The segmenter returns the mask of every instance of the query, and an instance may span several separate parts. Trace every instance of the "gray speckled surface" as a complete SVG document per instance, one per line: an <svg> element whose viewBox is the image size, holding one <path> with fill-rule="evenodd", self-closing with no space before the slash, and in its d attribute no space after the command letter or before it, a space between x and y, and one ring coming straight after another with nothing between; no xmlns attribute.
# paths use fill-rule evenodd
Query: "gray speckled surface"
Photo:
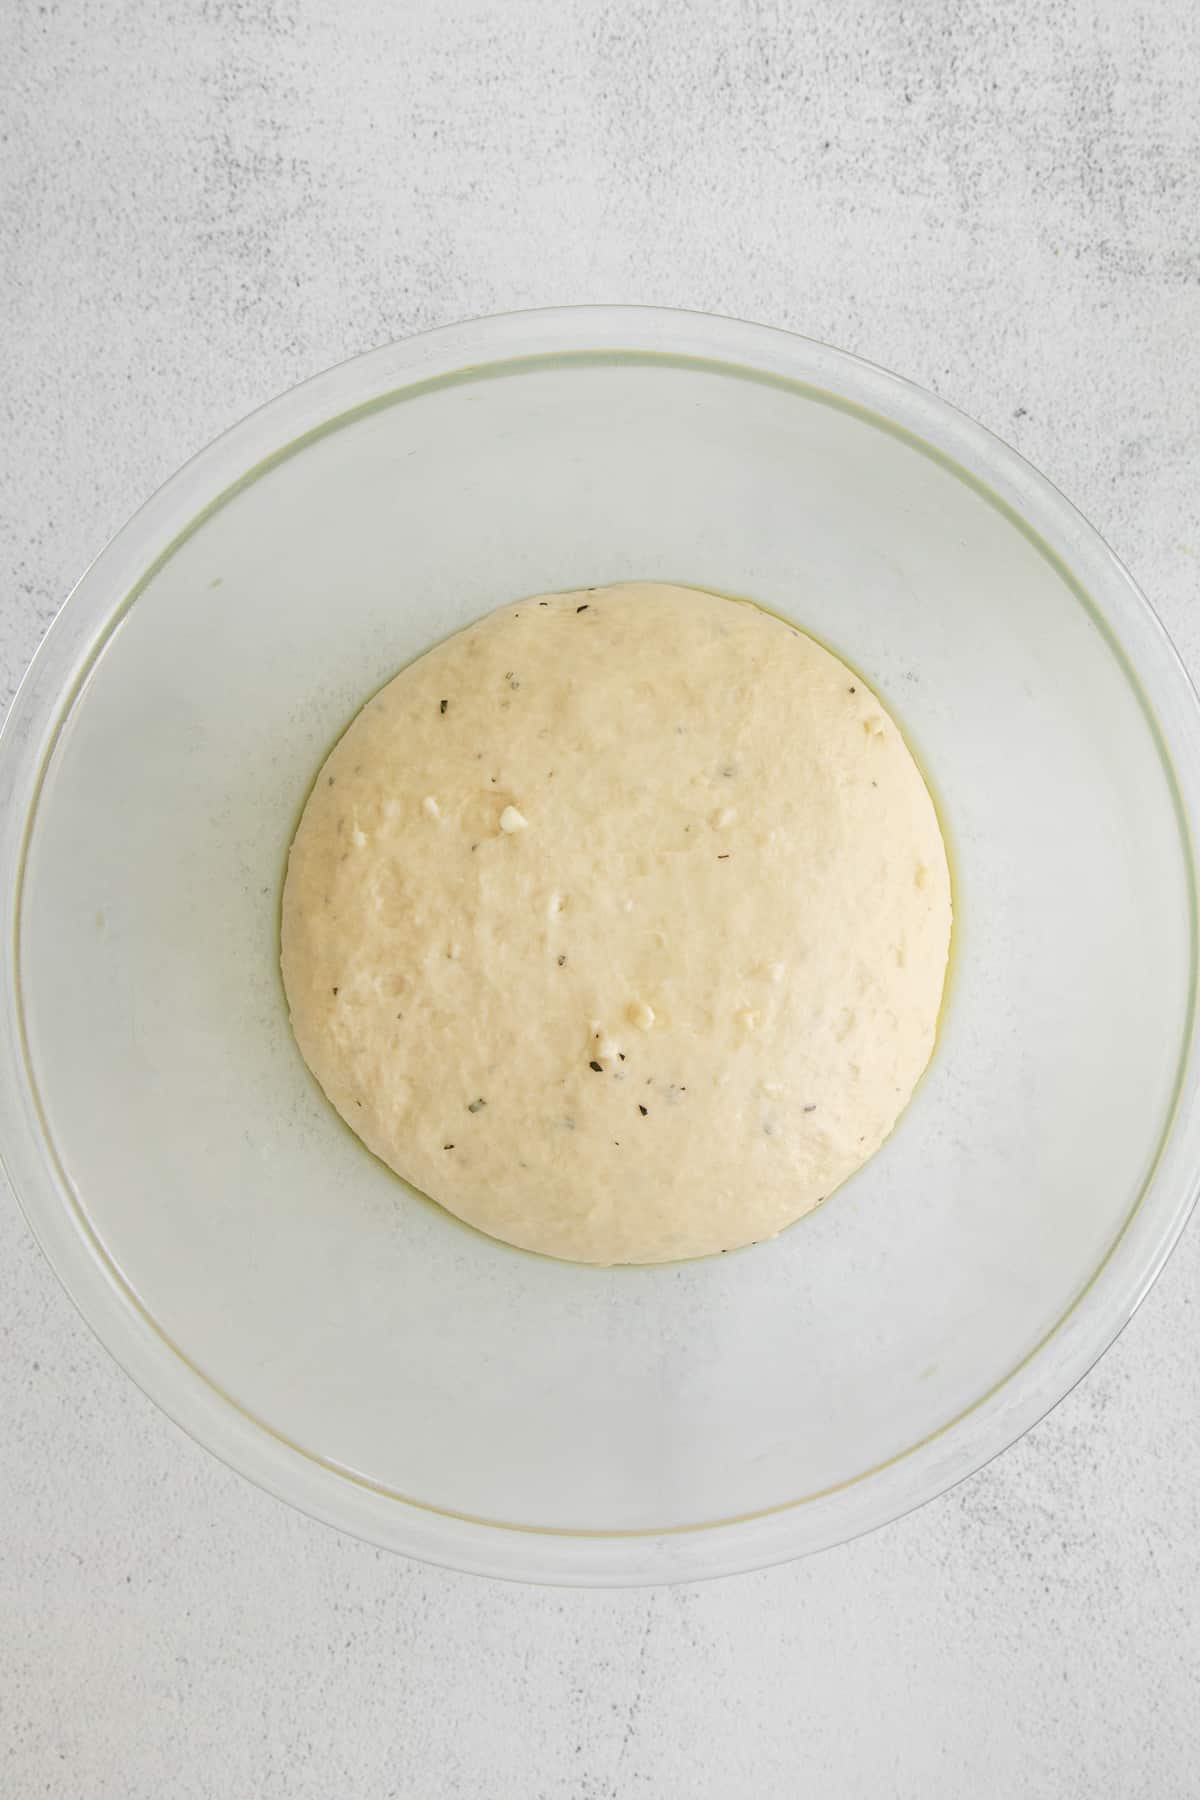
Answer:
<svg viewBox="0 0 1200 1800"><path fill-rule="evenodd" d="M0 17L0 305L0 695L7 697L71 581L109 533L184 457L257 402L350 352L465 313L582 299L674 303L762 318L838 342L930 385L1014 442L1071 495L1124 556L1199 669L1200 115L1200 17L1190 0L933 0L918 6L565 0L355 0L341 9L302 0L10 1ZM113 1367L76 1317L7 1199L0 1217L0 1786L4 1796L488 1796L490 1800L851 1796L1189 1796L1200 1785L1200 1361L1195 1352L1200 1236L1194 1226L1140 1314L1092 1376L1020 1445L956 1493L865 1541L800 1565L700 1588L605 1594L522 1590L405 1564L289 1513L192 1446Z"/></svg>

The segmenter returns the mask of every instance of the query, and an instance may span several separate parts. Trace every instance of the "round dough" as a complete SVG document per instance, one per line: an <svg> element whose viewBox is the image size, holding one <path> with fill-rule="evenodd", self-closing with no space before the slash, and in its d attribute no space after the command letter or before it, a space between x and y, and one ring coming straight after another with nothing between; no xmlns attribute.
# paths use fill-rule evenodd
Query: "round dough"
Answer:
<svg viewBox="0 0 1200 1800"><path fill-rule="evenodd" d="M494 1237L563 1259L602 1264L691 1258L769 1238L823 1200L880 1147L932 1054L948 955L952 907L946 855L932 800L898 729L863 681L815 641L752 605L685 588L633 582L509 604L431 650L384 687L352 723L319 774L292 847L283 901L282 968L299 1049L339 1113L386 1164L455 1214Z"/></svg>

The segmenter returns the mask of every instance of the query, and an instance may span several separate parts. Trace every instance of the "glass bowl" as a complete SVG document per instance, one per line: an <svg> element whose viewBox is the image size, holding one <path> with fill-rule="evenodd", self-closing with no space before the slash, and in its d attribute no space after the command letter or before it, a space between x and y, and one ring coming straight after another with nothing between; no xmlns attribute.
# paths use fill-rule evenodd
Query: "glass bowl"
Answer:
<svg viewBox="0 0 1200 1800"><path fill-rule="evenodd" d="M9 715L0 752L4 941L0 1082L6 1166L38 1237L78 1307L129 1373L187 1431L265 1488L335 1525L411 1555L497 1576L614 1585L719 1575L817 1550L893 1518L978 1468L1063 1396L1131 1315L1182 1229L1200 1165L1195 1052L1196 905L1187 821L1200 802L1200 715L1183 669L1133 582L1073 507L1007 447L931 395L843 353L767 329L702 316L590 307L481 320L370 353L279 398L199 455L144 507L89 570L54 624ZM605 1270L559 1264L489 1242L404 1188L341 1125L304 1069L289 1031L277 967L278 905L286 851L313 772L360 703L407 660L462 623L515 596L640 576L750 596L812 631L866 674L906 730L937 792L951 847L958 915L949 998L935 1061L891 1141L830 1203L773 1242L723 1258L667 1267Z"/></svg>

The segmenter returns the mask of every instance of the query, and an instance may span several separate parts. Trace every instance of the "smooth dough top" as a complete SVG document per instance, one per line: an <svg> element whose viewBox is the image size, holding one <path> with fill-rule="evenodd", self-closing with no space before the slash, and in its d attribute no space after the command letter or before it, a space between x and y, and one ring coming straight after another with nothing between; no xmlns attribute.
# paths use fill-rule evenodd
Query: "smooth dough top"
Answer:
<svg viewBox="0 0 1200 1800"><path fill-rule="evenodd" d="M652 1262L705 1255L770 1237L821 1202L883 1143L932 1053L947 962L952 904L944 844L927 787L896 726L864 681L811 638L753 606L692 589L633 582L509 604L436 647L397 675L355 718L318 776L292 847L283 901L282 965L295 1033L304 1057L336 1109L379 1158L446 1208L490 1235L541 1253L588 1263Z"/></svg>

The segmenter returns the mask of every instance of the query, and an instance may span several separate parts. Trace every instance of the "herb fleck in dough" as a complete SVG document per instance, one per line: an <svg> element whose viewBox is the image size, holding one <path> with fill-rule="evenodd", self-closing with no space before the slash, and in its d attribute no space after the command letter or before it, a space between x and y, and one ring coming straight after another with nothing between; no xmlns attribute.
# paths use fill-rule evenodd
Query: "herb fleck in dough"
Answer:
<svg viewBox="0 0 1200 1800"><path fill-rule="evenodd" d="M282 966L295 1034L305 1059L339 1113L382 1160L453 1213L493 1236L553 1256L589 1263L652 1262L710 1254L770 1237L813 1208L871 1156L890 1132L932 1053L952 925L945 845L925 783L892 719L859 677L813 640L753 606L670 585L632 583L507 605L435 648L399 674L356 717L316 780L292 848L283 901Z"/></svg>

